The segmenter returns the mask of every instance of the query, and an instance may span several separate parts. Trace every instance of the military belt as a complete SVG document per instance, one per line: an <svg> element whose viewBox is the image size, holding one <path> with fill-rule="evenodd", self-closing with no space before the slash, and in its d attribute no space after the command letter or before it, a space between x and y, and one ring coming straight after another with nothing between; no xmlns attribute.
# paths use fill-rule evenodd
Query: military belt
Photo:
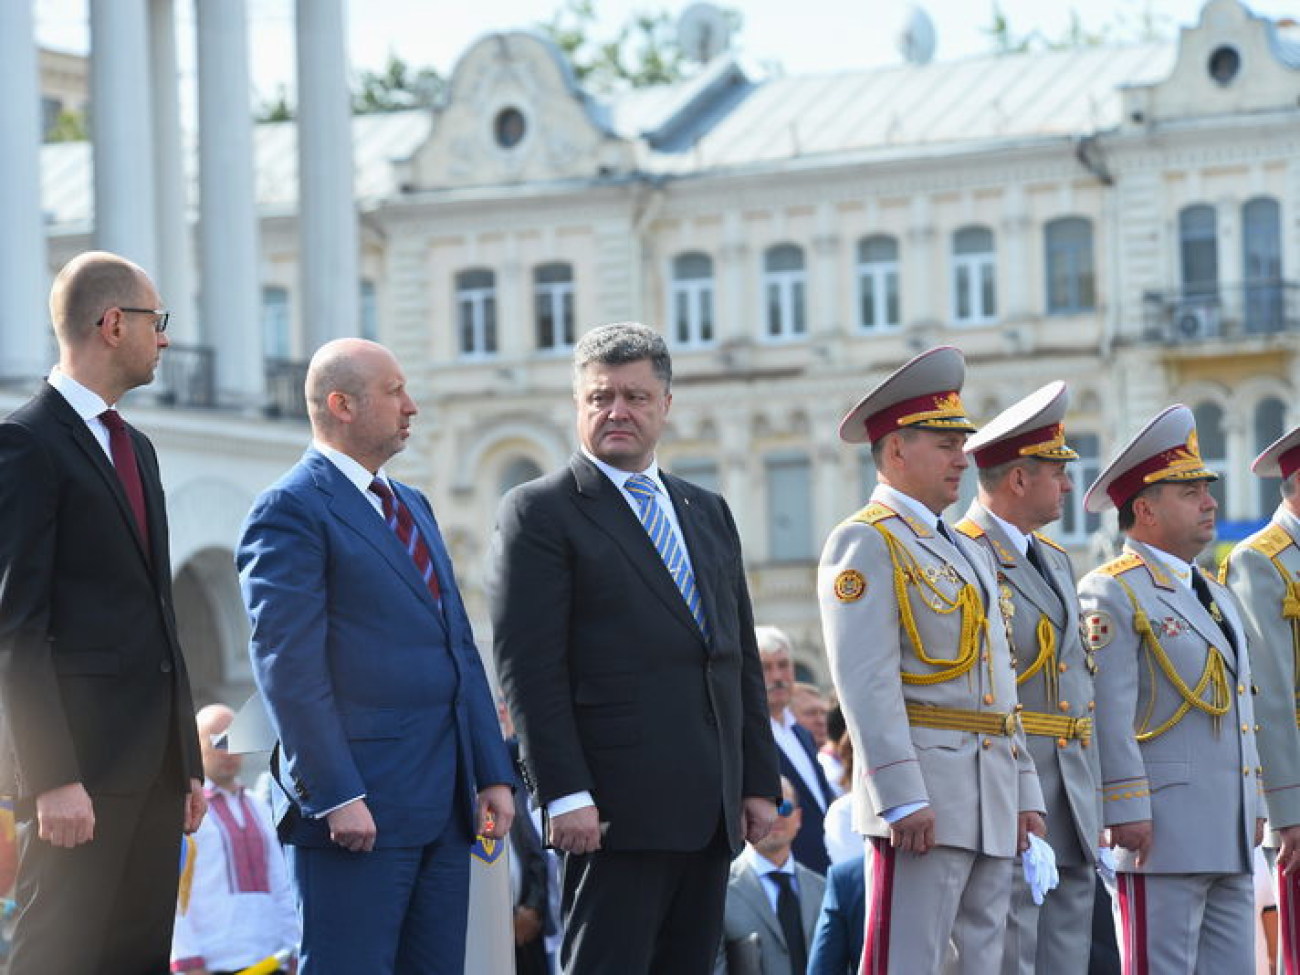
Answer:
<svg viewBox="0 0 1300 975"><path fill-rule="evenodd" d="M1019 716L1015 713L977 711L929 706L908 702L906 707L909 723L914 726L946 730L963 731L980 734L1000 735L1009 737L1014 736L1019 725Z"/></svg>
<svg viewBox="0 0 1300 975"><path fill-rule="evenodd" d="M1092 734L1092 719L1088 717L1073 718L1068 716L1024 711L1020 713L1021 722L1026 734L1042 736L1059 739L1077 739L1086 745L1090 742Z"/></svg>

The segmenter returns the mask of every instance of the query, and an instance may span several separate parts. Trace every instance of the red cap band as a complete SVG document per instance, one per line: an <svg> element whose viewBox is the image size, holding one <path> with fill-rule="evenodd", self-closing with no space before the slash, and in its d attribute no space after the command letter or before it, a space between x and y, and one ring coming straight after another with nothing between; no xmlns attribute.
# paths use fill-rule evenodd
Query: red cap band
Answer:
<svg viewBox="0 0 1300 975"><path fill-rule="evenodd" d="M869 439L874 442L887 434L903 427L923 424L928 421L938 421L964 418L964 410L960 402L958 389L931 393L898 402L865 419L865 424Z"/></svg>
<svg viewBox="0 0 1300 975"><path fill-rule="evenodd" d="M1015 437L996 441L972 452L978 468L986 469L1027 456L1033 456L1033 452L1027 448L1048 444L1059 445L1063 443L1064 430L1062 424L1053 424L1029 431Z"/></svg>
<svg viewBox="0 0 1300 975"><path fill-rule="evenodd" d="M1278 459L1281 475L1284 479L1288 478L1298 470L1300 470L1300 445L1286 451L1280 455Z"/></svg>

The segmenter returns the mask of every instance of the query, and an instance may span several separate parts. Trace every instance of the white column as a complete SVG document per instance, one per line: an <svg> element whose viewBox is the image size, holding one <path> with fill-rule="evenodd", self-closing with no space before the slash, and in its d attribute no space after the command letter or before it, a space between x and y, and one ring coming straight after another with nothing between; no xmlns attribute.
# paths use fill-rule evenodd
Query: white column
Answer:
<svg viewBox="0 0 1300 975"><path fill-rule="evenodd" d="M40 162L41 130L36 41L30 0L0 3L0 63L5 66L5 94L0 99L0 228L0 348L0 378L27 379L42 375L50 364L48 314L44 306L44 293L48 283L46 236L41 207Z"/></svg>
<svg viewBox="0 0 1300 975"><path fill-rule="evenodd" d="M332 338L359 334L358 234L354 198L350 95L348 84L343 0L296 0L298 108L299 218L302 313L308 353Z"/></svg>
<svg viewBox="0 0 1300 975"><path fill-rule="evenodd" d="M201 316L203 332L216 347L216 378L218 393L227 401L250 409L264 405L265 381L262 352L257 220L255 200L252 118L248 64L248 44L245 0L203 0L197 3L198 83L200 132L200 192Z"/></svg>
<svg viewBox="0 0 1300 975"><path fill-rule="evenodd" d="M146 0L90 0L91 49L91 107L93 140L95 219L94 239L96 247L118 253L141 265L152 277L157 268L152 106L149 90L150 57Z"/></svg>
<svg viewBox="0 0 1300 975"><path fill-rule="evenodd" d="M191 239L189 235L188 208L184 167L184 143L180 121L179 77L174 0L150 0L150 57L154 144L157 196L157 265L153 277L163 300L173 312L169 332L177 341L191 344L199 342L199 329L194 298Z"/></svg>

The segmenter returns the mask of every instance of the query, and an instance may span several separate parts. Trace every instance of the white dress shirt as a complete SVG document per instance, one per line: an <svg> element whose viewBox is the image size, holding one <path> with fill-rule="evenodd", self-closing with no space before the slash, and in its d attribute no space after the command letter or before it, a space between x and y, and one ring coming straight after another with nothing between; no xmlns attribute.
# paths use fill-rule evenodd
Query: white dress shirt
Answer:
<svg viewBox="0 0 1300 975"><path fill-rule="evenodd" d="M812 794L820 810L825 813L827 799L823 794L818 780L814 763L793 731L797 722L790 708L785 708L780 719L769 719L773 735L779 747L791 763Z"/></svg>
<svg viewBox="0 0 1300 975"><path fill-rule="evenodd" d="M96 393L61 371L55 365L48 378L48 383L59 392L85 423L111 463L112 459L109 430L98 416L111 407Z"/></svg>

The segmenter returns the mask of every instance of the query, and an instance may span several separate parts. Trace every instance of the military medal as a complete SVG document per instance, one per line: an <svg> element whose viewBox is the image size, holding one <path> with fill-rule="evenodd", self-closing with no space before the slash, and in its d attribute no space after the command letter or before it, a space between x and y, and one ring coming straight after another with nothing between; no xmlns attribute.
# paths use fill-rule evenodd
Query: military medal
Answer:
<svg viewBox="0 0 1300 975"><path fill-rule="evenodd" d="M867 589L867 583L862 573L853 569L847 569L840 572L834 580L833 588L835 595L839 601L844 602L856 601L864 595Z"/></svg>

